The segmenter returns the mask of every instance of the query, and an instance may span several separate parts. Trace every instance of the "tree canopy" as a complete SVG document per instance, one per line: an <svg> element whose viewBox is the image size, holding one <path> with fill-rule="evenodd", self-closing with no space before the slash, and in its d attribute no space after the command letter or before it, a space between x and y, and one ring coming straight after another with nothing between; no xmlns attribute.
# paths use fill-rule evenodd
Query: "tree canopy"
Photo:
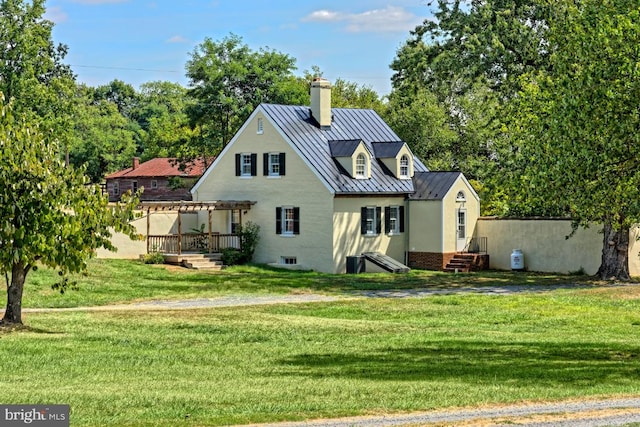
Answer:
<svg viewBox="0 0 640 427"><path fill-rule="evenodd" d="M95 249L102 247L113 250L110 240L113 231L124 232L134 237L134 229L129 222L133 217L133 209L137 203L132 197L115 207L109 206L107 197L102 194L99 187L89 184L82 168L66 167L58 155L58 145L55 138L48 138L33 124L28 121L26 114L14 116L10 107L2 102L0 118L0 271L4 274L7 284L7 305L2 324L22 324L21 312L22 296L25 279L28 273L39 264L59 269L62 275L86 269L86 262L94 253Z"/></svg>
<svg viewBox="0 0 640 427"><path fill-rule="evenodd" d="M0 83L0 91L7 100L13 100L15 113L36 115L49 127L57 129L56 137L62 139L67 137L73 106L74 77L69 66L63 62L68 50L64 44L54 44L51 34L53 23L44 19L45 0L1 0L0 5Z"/></svg>
<svg viewBox="0 0 640 427"><path fill-rule="evenodd" d="M629 278L628 259L629 228L640 221L640 170L637 160L640 156L640 69L639 65L640 27L640 9L634 0L586 0L579 2L567 2L558 8L550 24L550 42L553 49L549 69L530 73L523 80L524 89L512 107L510 130L516 142L510 162L503 175L509 179L503 186L510 189L512 203L535 204L570 213L576 226L604 224L603 255L599 273L601 277Z"/></svg>
<svg viewBox="0 0 640 427"><path fill-rule="evenodd" d="M214 155L229 142L235 132L261 102L284 103L289 95L299 96L299 93L290 94L284 91L298 88L298 86L289 84L295 68L295 59L286 54L265 48L255 52L242 42L241 37L231 34L217 43L208 37L194 49L186 66L186 73L189 80L189 94L196 102L189 106L188 112L192 125L200 129L196 144L190 147L193 157Z"/></svg>

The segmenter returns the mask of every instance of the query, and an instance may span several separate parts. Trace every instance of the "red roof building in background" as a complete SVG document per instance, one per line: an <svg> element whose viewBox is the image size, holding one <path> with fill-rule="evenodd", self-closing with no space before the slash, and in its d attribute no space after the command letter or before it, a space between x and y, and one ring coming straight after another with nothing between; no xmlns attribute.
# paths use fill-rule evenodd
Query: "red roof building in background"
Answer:
<svg viewBox="0 0 640 427"><path fill-rule="evenodd" d="M129 190L134 192L141 188L145 188L140 197L140 201L170 201L191 200L190 189L204 172L206 167L202 159L198 159L186 165L184 169L180 169L180 164L176 158L155 158L140 164L139 158L134 157L131 167L106 176L106 188L110 201L118 201L123 193Z"/></svg>

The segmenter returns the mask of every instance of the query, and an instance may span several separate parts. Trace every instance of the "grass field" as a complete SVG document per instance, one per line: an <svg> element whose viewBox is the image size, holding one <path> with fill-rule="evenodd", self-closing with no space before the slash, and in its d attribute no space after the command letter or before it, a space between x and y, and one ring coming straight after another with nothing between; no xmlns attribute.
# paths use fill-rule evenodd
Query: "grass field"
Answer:
<svg viewBox="0 0 640 427"><path fill-rule="evenodd" d="M585 289L498 296L464 294L412 299L362 299L344 302L173 311L26 313L27 329L0 333L0 385L5 391L3 403L70 403L73 426L205 426L396 412L508 402L640 393L640 287L596 287ZM406 276L379 275L335 276L246 267L219 274L172 271L128 262L95 262L80 291L70 291L54 305L88 305L153 297L170 298L211 296L234 293L299 292L316 291L337 293L352 289L375 288L521 283L543 284L580 281L584 278L493 273L454 276L419 271ZM48 273L40 270L30 286L30 306L51 305L43 285ZM144 290L130 290L140 283Z"/></svg>

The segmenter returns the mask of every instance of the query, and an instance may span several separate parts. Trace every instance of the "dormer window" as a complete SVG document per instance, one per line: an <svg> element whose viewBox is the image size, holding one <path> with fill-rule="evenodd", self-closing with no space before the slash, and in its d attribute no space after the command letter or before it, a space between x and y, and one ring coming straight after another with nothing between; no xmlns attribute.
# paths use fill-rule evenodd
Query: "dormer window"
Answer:
<svg viewBox="0 0 640 427"><path fill-rule="evenodd" d="M464 192L463 191L459 191L456 196L456 201L459 202L464 202L466 201L466 197Z"/></svg>
<svg viewBox="0 0 640 427"><path fill-rule="evenodd" d="M409 158L407 155L403 155L400 159L400 178L405 178L405 179L409 177Z"/></svg>
<svg viewBox="0 0 640 427"><path fill-rule="evenodd" d="M366 178L366 157L364 154L360 153L356 158L355 177L361 179Z"/></svg>

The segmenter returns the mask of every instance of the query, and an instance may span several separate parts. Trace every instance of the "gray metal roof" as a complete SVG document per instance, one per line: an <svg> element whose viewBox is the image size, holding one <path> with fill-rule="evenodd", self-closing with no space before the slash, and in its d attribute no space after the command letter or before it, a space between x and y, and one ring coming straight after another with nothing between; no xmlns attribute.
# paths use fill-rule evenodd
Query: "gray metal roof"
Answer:
<svg viewBox="0 0 640 427"><path fill-rule="evenodd" d="M357 139L355 140L343 140L329 141L330 152L333 157L351 157L355 151L362 141L363 140Z"/></svg>
<svg viewBox="0 0 640 427"><path fill-rule="evenodd" d="M410 199L417 200L442 200L455 182L462 173L460 172L416 172L414 175L413 180L415 188L415 193L410 196Z"/></svg>
<svg viewBox="0 0 640 427"><path fill-rule="evenodd" d="M414 192L413 180L406 179L398 179L383 169L377 161L371 161L371 179L355 179L346 174L333 159L329 141L362 141L368 149L372 159L375 158L372 142L383 143L392 143L394 147L402 141L374 110L333 108L331 129L321 130L312 118L309 107L268 104L260 104L263 111L297 149L312 168L338 194L361 194L365 193L386 194L409 194ZM414 155L414 169L416 173L429 171L425 165Z"/></svg>
<svg viewBox="0 0 640 427"><path fill-rule="evenodd" d="M376 158L395 158L404 145L404 142L400 141L400 142L387 143L375 142L372 144L375 154Z"/></svg>

